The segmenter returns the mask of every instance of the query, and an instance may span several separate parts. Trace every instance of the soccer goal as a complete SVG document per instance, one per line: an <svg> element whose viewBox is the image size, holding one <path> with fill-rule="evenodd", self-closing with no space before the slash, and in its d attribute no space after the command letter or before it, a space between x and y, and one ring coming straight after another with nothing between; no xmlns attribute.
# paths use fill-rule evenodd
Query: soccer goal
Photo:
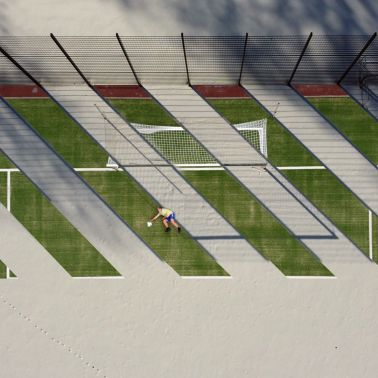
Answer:
<svg viewBox="0 0 378 378"><path fill-rule="evenodd" d="M151 125L132 123L138 133L144 137L149 142L168 160L179 168L191 168L213 169L220 166L201 144L199 143L182 127ZM266 157L268 156L267 143L267 119L260 120L237 124L234 125L239 132L257 149ZM117 168L118 166L109 156L107 167Z"/></svg>

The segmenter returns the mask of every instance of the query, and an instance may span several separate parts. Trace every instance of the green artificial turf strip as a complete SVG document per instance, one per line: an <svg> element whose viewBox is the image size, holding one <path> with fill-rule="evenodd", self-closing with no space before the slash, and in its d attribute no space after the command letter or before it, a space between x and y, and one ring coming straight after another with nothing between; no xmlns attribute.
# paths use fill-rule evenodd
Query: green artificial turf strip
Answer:
<svg viewBox="0 0 378 378"><path fill-rule="evenodd" d="M6 155L0 150L0 168L3 169L11 168L15 168L14 164L10 161Z"/></svg>
<svg viewBox="0 0 378 378"><path fill-rule="evenodd" d="M331 122L363 153L374 163L378 165L378 122L358 104L352 99L352 98L346 97L312 97L307 100L317 109Z"/></svg>
<svg viewBox="0 0 378 378"><path fill-rule="evenodd" d="M291 170L284 173L292 183L308 198L332 220L334 224L358 246L364 253L368 254L368 211L360 201L349 191L341 185L337 179L328 170L303 170L299 171Z"/></svg>
<svg viewBox="0 0 378 378"><path fill-rule="evenodd" d="M287 130L274 119L251 97L246 99L215 99L209 100L210 104L232 124L247 122L266 118L268 119L267 130L268 158L274 166L307 166L322 165L311 153L307 151L305 147L300 144Z"/></svg>
<svg viewBox="0 0 378 378"><path fill-rule="evenodd" d="M59 263L67 272L73 276L119 276L119 274L111 265L60 213L43 195L22 173L12 173L12 203L11 212L19 221Z"/></svg>
<svg viewBox="0 0 378 378"><path fill-rule="evenodd" d="M7 200L7 173L5 172L0 172L0 201L6 208ZM0 156L1 158L2 154L0 151Z"/></svg>
<svg viewBox="0 0 378 378"><path fill-rule="evenodd" d="M241 187L237 181L224 171L214 171L210 172L198 171L186 171L185 176L200 193L234 226L237 231L268 259L274 263L286 276L314 276L323 275L328 276L333 274L327 268L298 241L264 208L245 189Z"/></svg>
<svg viewBox="0 0 378 378"><path fill-rule="evenodd" d="M109 100L114 107L122 114L124 115L129 122L146 124L150 125L154 125L177 126L177 124L173 118L161 107L152 99L130 99L124 100L112 99L114 100Z"/></svg>
<svg viewBox="0 0 378 378"><path fill-rule="evenodd" d="M140 235L162 259L168 262L180 275L228 275L225 271L219 266L213 258L183 230L179 237L169 236L173 240L166 246L167 235L159 232L159 237L151 238L152 232L146 233L147 229L145 225L148 218L156 209L154 202L141 187L136 184L131 178L124 173L114 175L110 172L103 173L97 172L82 175L93 189L102 196L107 203L130 225L132 229ZM12 104L22 115L56 151L60 155L72 166L79 167L104 167L107 157L104 150L74 123L67 116L55 103L47 99L41 104L33 100L12 100ZM125 196L129 196L141 202L133 204L134 208L139 208L139 212L131 211L123 206L125 201ZM90 159L86 158L88 153ZM80 160L84 158L84 163ZM143 218L143 223L139 220Z"/></svg>
<svg viewBox="0 0 378 378"><path fill-rule="evenodd" d="M0 263L0 279L6 279L6 266L1 260Z"/></svg>
<svg viewBox="0 0 378 378"><path fill-rule="evenodd" d="M56 103L49 99L10 99L8 101L24 119L28 121L33 127L37 131L43 136L59 155L63 156L66 161L72 166L76 168L85 167L105 167L108 157L105 151L98 145L94 142L92 142L90 138ZM83 141L89 141L84 149L83 146Z"/></svg>
<svg viewBox="0 0 378 378"><path fill-rule="evenodd" d="M156 221L151 228L146 227L146 222L149 218L157 213L157 205L145 191L132 179L125 172L82 172L81 175L130 226L157 254L182 276L223 276L228 275L216 262L216 261L205 252L200 245L196 243L183 228L179 235L173 226L170 233L165 233L161 221ZM177 212L178 223L181 215Z"/></svg>

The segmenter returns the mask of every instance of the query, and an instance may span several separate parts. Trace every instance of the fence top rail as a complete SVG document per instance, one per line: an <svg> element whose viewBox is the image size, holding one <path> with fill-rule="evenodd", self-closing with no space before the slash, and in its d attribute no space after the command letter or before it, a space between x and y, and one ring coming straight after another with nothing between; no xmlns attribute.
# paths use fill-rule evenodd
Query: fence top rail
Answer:
<svg viewBox="0 0 378 378"><path fill-rule="evenodd" d="M130 38L139 38L143 39L152 38L180 38L180 34L160 35L126 35L120 33L120 36ZM75 35L53 34L57 37L62 37L82 39L101 38L114 38L115 33L112 35ZM307 37L309 34L294 34L272 35L250 34L249 32L249 37L260 38L279 38L302 37ZM240 37L245 38L245 34L209 35L201 35L187 34L183 33L185 37L206 38L219 38ZM373 33L359 34L319 34L313 33L313 36L320 36L333 38L338 37L348 37L353 38L370 36ZM0 35L0 39L15 39L19 38L36 39L40 39L48 37L48 35Z"/></svg>

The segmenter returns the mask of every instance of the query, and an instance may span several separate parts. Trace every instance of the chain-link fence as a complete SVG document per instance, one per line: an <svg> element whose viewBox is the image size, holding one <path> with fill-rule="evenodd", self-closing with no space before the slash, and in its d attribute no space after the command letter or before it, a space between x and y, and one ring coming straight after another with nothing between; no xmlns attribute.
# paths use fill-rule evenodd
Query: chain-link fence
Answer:
<svg viewBox="0 0 378 378"><path fill-rule="evenodd" d="M341 77L348 82L358 82L365 75L378 75L378 39L371 39L369 35L313 35L307 46L308 36L163 36L119 36L115 36L56 37L64 51L61 50L50 36L32 37L0 37L0 46L16 61L37 80L43 83L60 85L83 84L83 78L77 73L79 69L90 83L96 85L134 85L139 83L180 85L188 83L222 85L245 83L286 84L293 75L293 83L336 83ZM4 54L0 54L0 84L30 83L30 81ZM64 52L71 58L74 65L67 59Z"/></svg>

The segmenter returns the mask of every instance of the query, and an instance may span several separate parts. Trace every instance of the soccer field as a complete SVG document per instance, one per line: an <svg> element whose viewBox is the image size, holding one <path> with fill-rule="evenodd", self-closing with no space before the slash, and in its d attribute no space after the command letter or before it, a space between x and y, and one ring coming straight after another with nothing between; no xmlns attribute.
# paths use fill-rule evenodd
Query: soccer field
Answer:
<svg viewBox="0 0 378 378"><path fill-rule="evenodd" d="M249 193L224 171L184 171L184 176L238 231L248 241L264 256L271 261L286 275L331 275L329 271L299 242ZM175 233L164 234L158 225L148 230L145 225L146 220L155 213L157 203L125 172L114 171L110 172L79 172L85 180L144 241L154 251L182 276L228 275L185 231L179 235ZM25 226L73 276L118 275L115 269L70 225L29 181L21 173L12 173L12 212ZM52 101L45 99L11 99L10 103L71 166L77 168L104 168L109 155L99 146ZM368 212L358 199L327 170L291 170L281 172L348 236L364 253L368 254ZM268 118L268 152L270 161L277 166L320 166L319 162L275 120L271 117L252 99L234 100L211 100L211 104L233 124ZM175 120L151 99L120 99L111 101L114 107L131 122L167 126L176 126ZM61 236L56 232L60 227L73 235L64 237L71 243L61 243ZM9 168L13 165L4 157L0 155L0 168ZM378 240L373 238L374 259L378 259ZM373 222L375 231L378 227L378 222L375 216ZM21 210L29 203L29 212ZM0 197L3 204L6 200L4 193ZM166 156L169 151L160 150ZM0 175L4 183L5 174Z"/></svg>
<svg viewBox="0 0 378 378"><path fill-rule="evenodd" d="M100 194L104 199L160 257L166 261L181 275L223 275L227 273L184 232L179 236L173 233L168 236L162 233L160 228L146 229L145 220L154 213L156 204L135 181L122 172L81 172L82 176L96 192ZM236 224L230 212L234 207L233 203L224 209L218 203L210 201L219 212L234 222L234 226L257 249L287 275L327 275L331 274L318 260L251 196L241 189L240 185L236 185L235 192L240 199L239 204L234 205L238 208L248 206L256 213L246 217L239 217L243 222ZM54 148L71 166L82 167L103 167L108 155L99 147L50 100L37 100L10 100L12 105ZM152 100L119 100L113 104L133 122L175 125L174 121ZM202 179L202 183L208 184L212 177L208 175ZM233 183L233 179L225 177L222 184L225 189L225 182ZM220 192L219 200L228 192ZM199 186L198 177L192 183ZM86 160L84 165L80 159L80 155ZM247 202L240 200L245 196ZM272 238L272 230L276 235ZM87 148L89 153L84 153Z"/></svg>

